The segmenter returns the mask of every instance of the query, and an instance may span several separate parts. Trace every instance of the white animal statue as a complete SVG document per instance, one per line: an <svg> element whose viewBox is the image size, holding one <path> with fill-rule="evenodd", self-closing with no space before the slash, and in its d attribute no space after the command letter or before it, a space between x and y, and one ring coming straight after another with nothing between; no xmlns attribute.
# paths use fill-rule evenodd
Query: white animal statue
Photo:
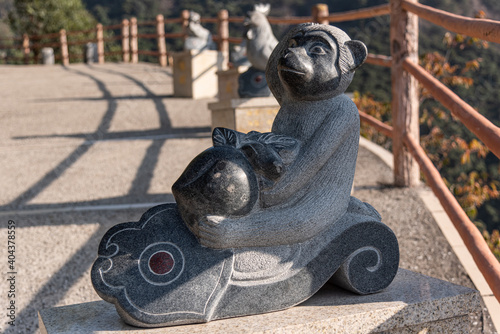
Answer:
<svg viewBox="0 0 500 334"><path fill-rule="evenodd" d="M212 36L208 29L203 27L200 22L200 14L191 10L190 13L189 22L187 28L188 37L184 44L184 50L215 50L216 46L213 41Z"/></svg>
<svg viewBox="0 0 500 334"><path fill-rule="evenodd" d="M270 5L258 4L254 6L254 10L247 13L247 17L245 18L244 25L248 28L245 36L247 51L247 57L252 66L261 71L265 71L268 60L273 50L278 43L278 42L273 33L267 17L270 11Z"/></svg>

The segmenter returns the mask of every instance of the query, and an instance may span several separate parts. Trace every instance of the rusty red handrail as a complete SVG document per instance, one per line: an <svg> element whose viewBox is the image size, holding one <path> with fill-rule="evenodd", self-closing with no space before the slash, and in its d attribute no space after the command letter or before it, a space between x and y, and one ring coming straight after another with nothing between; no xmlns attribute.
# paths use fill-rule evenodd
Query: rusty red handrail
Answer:
<svg viewBox="0 0 500 334"><path fill-rule="evenodd" d="M332 14L326 17L330 22L339 22L355 20L376 17L374 16L379 16L386 15L390 13L390 8L389 4L385 4L377 6L355 10Z"/></svg>
<svg viewBox="0 0 500 334"><path fill-rule="evenodd" d="M202 17L201 19L200 17L200 22L203 23L217 23L219 19L215 18Z"/></svg>
<svg viewBox="0 0 500 334"><path fill-rule="evenodd" d="M298 24L303 23L312 22L312 17L289 17L285 18L275 17L268 17L269 23L272 24Z"/></svg>
<svg viewBox="0 0 500 334"><path fill-rule="evenodd" d="M472 223L456 199L447 187L438 171L428 157L423 149L417 141L406 133L403 137L406 146L416 160L425 176L427 181L457 230L481 272L487 281L497 300L500 300L500 263L492 253L482 235L475 225Z"/></svg>
<svg viewBox="0 0 500 334"><path fill-rule="evenodd" d="M388 137L392 138L393 136L393 127L362 111L358 110L359 111L360 119L361 121L370 125L380 132Z"/></svg>
<svg viewBox="0 0 500 334"><path fill-rule="evenodd" d="M392 65L392 57L388 56L371 54L368 54L366 61L366 63L386 67L391 67Z"/></svg>
<svg viewBox="0 0 500 334"><path fill-rule="evenodd" d="M500 22L492 20L486 19L470 18L454 14L418 3L409 2L404 0L402 2L402 8L410 12L415 14L421 18L454 32L467 35L472 37L476 37L491 42L500 43Z"/></svg>
<svg viewBox="0 0 500 334"><path fill-rule="evenodd" d="M172 39L177 38L181 38L185 36L185 34L183 33L165 33L165 38L170 38Z"/></svg>

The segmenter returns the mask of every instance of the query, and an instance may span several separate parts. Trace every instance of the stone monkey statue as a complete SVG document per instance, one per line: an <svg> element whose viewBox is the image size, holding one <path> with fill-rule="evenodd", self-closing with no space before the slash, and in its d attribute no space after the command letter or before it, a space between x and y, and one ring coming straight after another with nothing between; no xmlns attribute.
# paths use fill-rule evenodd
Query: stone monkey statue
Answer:
<svg viewBox="0 0 500 334"><path fill-rule="evenodd" d="M191 205L183 206L184 200L176 195L175 184L173 190L183 219L202 245L214 248L230 248L283 245L302 242L315 236L346 213L350 199L350 193L353 181L359 141L359 115L356 106L344 93L353 78L354 71L366 60L367 50L363 42L353 41L341 30L332 26L315 24L302 24L291 30L274 49L266 69L266 76L271 90L281 106L272 127L272 134L289 143L293 147L291 157L272 177L265 177L272 182L261 182L257 187L249 169L258 169L259 162L255 162L245 168L249 181L238 179L241 185L254 184L238 199L246 204L245 209L226 213L207 210L204 216L194 219L190 212ZM265 149L266 142L243 150L249 161L255 160L262 151L265 158L260 163L264 168L280 165L278 159L271 158L277 155ZM247 135L232 131L228 145L242 149L242 145L234 144L244 140ZM223 156L217 153L209 159L212 165ZM211 175L218 178L224 170L220 169L219 175L216 169ZM186 177L181 183L187 184L193 172ZM229 189L232 181L223 184ZM258 198L252 195L257 190Z"/></svg>
<svg viewBox="0 0 500 334"><path fill-rule="evenodd" d="M119 314L128 324L146 327L170 326L282 310L304 301L329 282L359 294L369 294L383 290L390 284L398 271L399 251L396 236L381 220L375 209L350 195L357 155L359 135L359 116L356 106L343 93L351 81L354 70L364 62L367 52L363 43L351 40L341 31L331 26L305 23L291 30L271 54L266 73L271 89L281 106L270 133L251 132L247 134L224 128L216 128L213 133L213 146L195 157L171 189L177 202L158 205L145 212L139 221L114 225L103 237L91 272L92 282L99 296L116 306Z"/></svg>

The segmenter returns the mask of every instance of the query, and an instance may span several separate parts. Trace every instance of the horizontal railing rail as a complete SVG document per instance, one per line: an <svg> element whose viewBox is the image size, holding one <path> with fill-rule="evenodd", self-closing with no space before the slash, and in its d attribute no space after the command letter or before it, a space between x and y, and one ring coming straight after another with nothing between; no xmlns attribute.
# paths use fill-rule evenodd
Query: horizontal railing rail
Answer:
<svg viewBox="0 0 500 334"><path fill-rule="evenodd" d="M488 19L470 18L454 14L417 3L406 1L402 1L402 8L410 12L415 14L421 18L433 23L453 32L463 34L472 37L476 37L480 39L496 43L500 43L500 22Z"/></svg>
<svg viewBox="0 0 500 334"><path fill-rule="evenodd" d="M360 110L359 109L359 113L361 122L365 123L371 126L377 130L381 133L390 138L394 137L393 136L393 127L364 112Z"/></svg>
<svg viewBox="0 0 500 334"><path fill-rule="evenodd" d="M444 182L439 172L434 165L418 142L406 133L403 138L406 146L419 165L429 185L440 202L459 234L491 289L496 298L500 301L500 263L493 254L490 249L481 233L469 218Z"/></svg>
<svg viewBox="0 0 500 334"><path fill-rule="evenodd" d="M272 24L281 24L292 25L310 22L314 22L312 17L289 17L285 18L275 17L268 17L269 23Z"/></svg>
<svg viewBox="0 0 500 334"><path fill-rule="evenodd" d="M406 58L403 61L403 68L414 76L429 92L434 98L440 102L470 130L500 159L500 128L496 126L459 97L451 90L419 65Z"/></svg>
<svg viewBox="0 0 500 334"><path fill-rule="evenodd" d="M49 43L51 42L47 42L43 43L32 43L30 47L33 49L41 49L45 47L58 47L60 44L60 42L55 42Z"/></svg>
<svg viewBox="0 0 500 334"><path fill-rule="evenodd" d="M341 22L355 20L370 18L378 16L386 15L390 14L390 7L388 3L383 5L375 6L367 8L355 10L339 13L331 14L327 16L328 21L333 22Z"/></svg>
<svg viewBox="0 0 500 334"><path fill-rule="evenodd" d="M110 30L121 29L122 25L123 24L116 24L112 25L109 25L101 27L105 30Z"/></svg>
<svg viewBox="0 0 500 334"><path fill-rule="evenodd" d="M366 63L380 66L385 67L391 67L392 65L392 59L390 56L378 55L372 54L368 54L366 61Z"/></svg>

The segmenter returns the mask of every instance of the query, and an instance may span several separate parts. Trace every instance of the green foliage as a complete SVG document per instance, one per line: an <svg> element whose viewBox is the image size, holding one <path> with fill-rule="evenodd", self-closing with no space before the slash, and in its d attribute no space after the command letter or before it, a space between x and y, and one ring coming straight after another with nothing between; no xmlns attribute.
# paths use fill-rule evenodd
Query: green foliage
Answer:
<svg viewBox="0 0 500 334"><path fill-rule="evenodd" d="M492 252L496 257L500 262L500 234L499 230L495 230L491 233L490 234L487 230L483 230L483 236L485 239Z"/></svg>
<svg viewBox="0 0 500 334"><path fill-rule="evenodd" d="M85 6L94 16L99 22L105 25L116 24L120 23L122 19L135 17L140 21L146 21L153 20L158 14L162 14L166 17L171 17L174 4L174 0L143 0L139 1L135 0L84 0Z"/></svg>
<svg viewBox="0 0 500 334"><path fill-rule="evenodd" d="M26 33L29 35L37 35L57 32L61 29L65 29L68 31L89 29L95 26L96 22L83 6L80 0L14 0L14 10L10 12L9 19L12 30L19 35Z"/></svg>
<svg viewBox="0 0 500 334"><path fill-rule="evenodd" d="M390 24L388 16L384 16L366 20L356 21L338 26L348 32L351 38L363 41L367 46L369 53L383 55L390 55L389 38L389 26ZM369 64L365 64L357 70L349 89L370 94L379 101L391 101L391 81L390 68L373 65Z"/></svg>

